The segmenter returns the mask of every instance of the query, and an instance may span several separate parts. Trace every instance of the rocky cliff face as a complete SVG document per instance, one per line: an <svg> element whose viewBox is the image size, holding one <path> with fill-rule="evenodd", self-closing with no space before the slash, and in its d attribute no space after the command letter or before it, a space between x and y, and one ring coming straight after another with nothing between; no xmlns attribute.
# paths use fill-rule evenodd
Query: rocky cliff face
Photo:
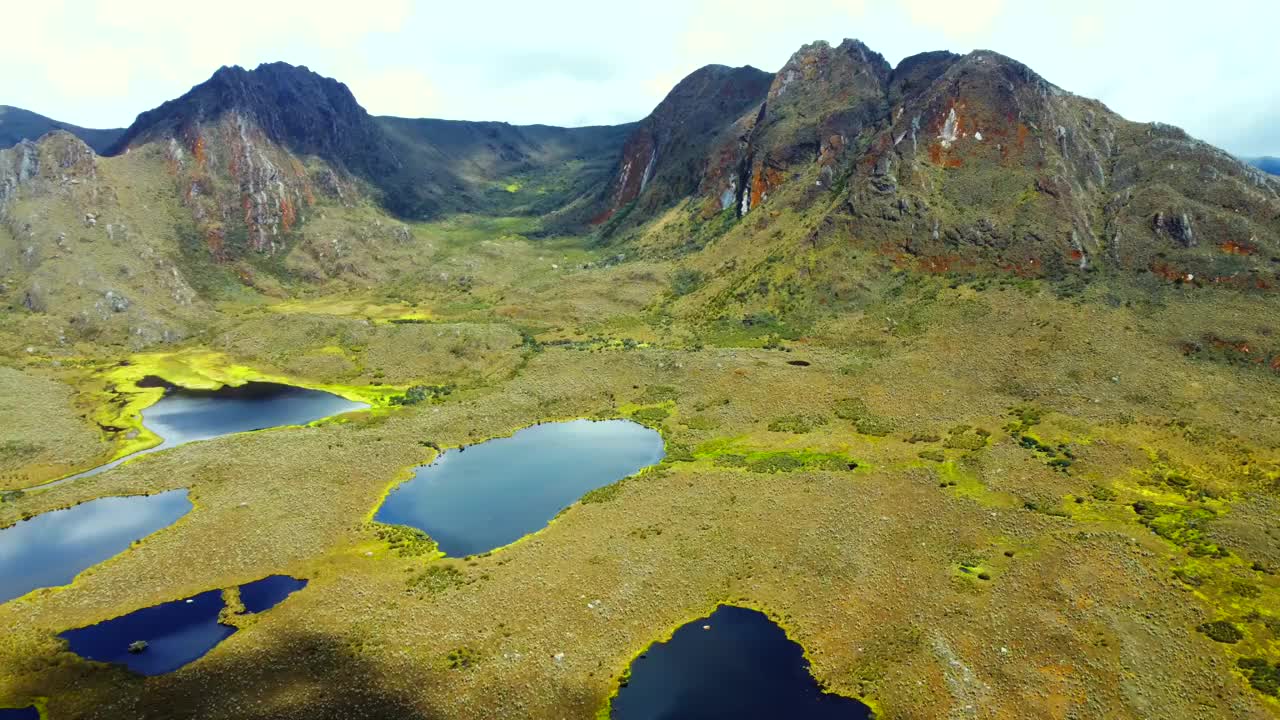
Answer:
<svg viewBox="0 0 1280 720"><path fill-rule="evenodd" d="M1250 284L1273 271L1266 264L1240 259L1280 251L1278 184L1223 153L1170 127L1130 123L1097 102L1067 93L1010 58L983 51L960 58L909 58L891 80L891 119L852 166L844 207L836 213L846 231L879 243L931 270L984 265L1024 274L1054 276L1108 265L1186 278ZM1203 248L1195 237L1197 226L1210 233Z"/></svg>
<svg viewBox="0 0 1280 720"><path fill-rule="evenodd" d="M361 177L394 177L401 167L394 150L373 119L357 103L346 86L302 68L275 62L250 71L237 67L223 67L208 80L181 97L140 115L112 150L115 155L153 143L163 147L182 202L189 208L198 230L214 257L226 260L248 252L273 253L279 251L320 195L339 203L353 201L365 186ZM392 193L382 197L390 206L403 200Z"/></svg>
<svg viewBox="0 0 1280 720"><path fill-rule="evenodd" d="M599 210L592 221L599 225L625 210L639 209L643 215L697 191L708 154L737 128L729 126L747 110L757 107L768 91L771 75L750 67L735 68L713 65L699 69L679 83L658 106L627 138L611 179L599 201Z"/></svg>
<svg viewBox="0 0 1280 720"><path fill-rule="evenodd" d="M740 215L763 202L776 187L797 177L793 169L815 164L819 170L818 184L829 186L852 152L865 145L867 133L877 127L887 115L886 90L891 68L883 58L856 41L847 40L836 48L822 41L801 48L773 78L764 102L738 119L725 141L709 159L698 191L704 198L704 215L732 208Z"/></svg>

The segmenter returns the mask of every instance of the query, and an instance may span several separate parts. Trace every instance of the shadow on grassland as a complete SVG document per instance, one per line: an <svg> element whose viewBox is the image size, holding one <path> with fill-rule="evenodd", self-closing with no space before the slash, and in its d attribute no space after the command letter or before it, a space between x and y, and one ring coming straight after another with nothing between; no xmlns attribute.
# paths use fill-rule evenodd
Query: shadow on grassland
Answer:
<svg viewBox="0 0 1280 720"><path fill-rule="evenodd" d="M346 639L304 630L290 633L283 642L258 652L251 649L210 657L170 674L145 679L114 666L91 665L66 652L36 677L44 678L20 689L30 696L48 696L50 718L169 720L176 718L347 720L354 717L375 720L431 720L447 717L441 708L454 707L453 718L463 714L452 698L431 691L445 673L464 672L484 673L483 663L470 669L449 670L441 657L440 662L403 660L395 650L383 648L365 656ZM601 699L587 692L551 687L543 691L556 696L566 715L589 715Z"/></svg>

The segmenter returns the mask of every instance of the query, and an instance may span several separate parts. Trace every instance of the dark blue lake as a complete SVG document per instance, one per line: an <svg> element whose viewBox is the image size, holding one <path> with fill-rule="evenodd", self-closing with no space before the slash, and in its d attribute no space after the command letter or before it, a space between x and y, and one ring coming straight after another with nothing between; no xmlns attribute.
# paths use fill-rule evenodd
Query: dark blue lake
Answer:
<svg viewBox="0 0 1280 720"><path fill-rule="evenodd" d="M411 526L422 530L433 538L445 554L457 557L486 552L510 543L545 526L558 512L584 495L587 491L615 482L663 459L664 443L658 432L633 422L620 420L600 421L576 420L532 426L510 436L442 453L433 464L416 469L415 476L392 491L374 517L378 522Z"/></svg>
<svg viewBox="0 0 1280 720"><path fill-rule="evenodd" d="M787 638L785 632L761 612L733 606L720 606L710 616L679 627L670 640L652 645L643 656L632 663L630 677L610 705L613 720L682 720L803 718L813 720L865 720L871 717L871 708L854 699L823 693L810 673L801 647Z"/></svg>
<svg viewBox="0 0 1280 720"><path fill-rule="evenodd" d="M200 658L225 639L236 632L235 628L219 623L219 616L225 606L222 590L211 590L189 598L159 604L93 625L64 632L59 636L66 640L71 651L87 659L100 662L121 664L142 675L157 675L173 671ZM305 586L307 581L281 576L272 576L240 586L242 600L247 590L256 608L246 612L262 612L275 606L292 592Z"/></svg>
<svg viewBox="0 0 1280 720"><path fill-rule="evenodd" d="M192 509L185 488L149 496L113 497L97 499L67 509L48 512L0 530L0 603L19 597L35 589L69 584L78 573L127 549L131 543L173 523Z"/></svg>
<svg viewBox="0 0 1280 720"><path fill-rule="evenodd" d="M164 386L165 396L142 411L143 424L163 439L160 444L86 471L38 487L46 487L101 473L136 457L188 443L237 433L291 425L303 425L338 414L367 408L368 404L351 401L331 393L276 383L251 382L237 387L226 386L217 390L193 390L178 388L153 378L147 378L137 384L143 387Z"/></svg>
<svg viewBox="0 0 1280 720"><path fill-rule="evenodd" d="M289 595L305 587L309 581L282 575L274 575L243 585L240 588L240 597L246 613L252 614L266 611L277 605Z"/></svg>
<svg viewBox="0 0 1280 720"><path fill-rule="evenodd" d="M40 720L40 715L38 709L34 706L30 706L23 708L0 708L0 720Z"/></svg>

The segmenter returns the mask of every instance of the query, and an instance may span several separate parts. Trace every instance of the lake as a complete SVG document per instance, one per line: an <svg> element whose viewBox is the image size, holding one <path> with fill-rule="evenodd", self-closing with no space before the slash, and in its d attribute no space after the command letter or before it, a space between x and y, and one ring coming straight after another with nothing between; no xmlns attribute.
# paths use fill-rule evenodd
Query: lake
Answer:
<svg viewBox="0 0 1280 720"><path fill-rule="evenodd" d="M147 378L137 384L141 387L165 387L165 395L155 403L141 411L143 424L163 440L159 445L134 453L89 470L35 487L41 489L101 473L136 457L185 444L231 434L284 426L303 425L334 415L368 408L367 404L348 400L332 393L276 383L250 382L240 386L225 386L217 390L193 390L175 387L156 378Z"/></svg>
<svg viewBox="0 0 1280 720"><path fill-rule="evenodd" d="M157 675L171 672L198 659L236 632L236 628L219 623L219 617L225 606L222 590L210 590L191 597L140 609L126 615L89 626L64 632L59 636L66 640L71 651L87 659L100 662L121 664L142 675ZM306 585L307 581L277 575L240 586L241 597L251 596L254 601L254 610L245 602L247 613L263 612L283 601L288 595ZM135 646L138 642L145 643L145 649Z"/></svg>
<svg viewBox="0 0 1280 720"><path fill-rule="evenodd" d="M172 524L193 508L184 488L149 496L109 497L86 502L71 508L44 513L0 531L0 602L5 602L39 588L69 584L80 572L128 549L131 543Z"/></svg>
<svg viewBox="0 0 1280 720"><path fill-rule="evenodd" d="M446 555L458 557L486 552L510 543L545 526L559 512L591 490L613 483L663 459L663 440L656 431L633 422L621 420L598 421L578 420L538 425L521 430L510 437L494 439L462 449L451 449L441 454L433 464L417 468L414 477L391 492L374 517L378 522L411 526L428 533Z"/></svg>
<svg viewBox="0 0 1280 720"><path fill-rule="evenodd" d="M615 720L694 720L720 718L746 719L804 718L812 720L865 720L871 717L871 709L855 699L823 693L810 673L801 647L787 637L784 631L762 612L723 604L707 617L682 625L668 641L656 643L632 663L630 676L611 703L611 717Z"/></svg>

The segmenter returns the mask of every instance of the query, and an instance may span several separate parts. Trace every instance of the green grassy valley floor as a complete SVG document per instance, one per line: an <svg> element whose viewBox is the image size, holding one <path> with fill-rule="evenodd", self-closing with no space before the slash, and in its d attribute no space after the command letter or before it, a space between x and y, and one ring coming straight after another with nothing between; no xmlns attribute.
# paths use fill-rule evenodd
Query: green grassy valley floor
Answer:
<svg viewBox="0 0 1280 720"><path fill-rule="evenodd" d="M789 299L769 248L732 230L689 260L656 230L632 252L565 239L529 239L526 221L465 219L411 227L408 245L379 249L386 273L363 284L348 278L308 286L270 285L223 295L184 341L145 352L81 338L64 344L23 342L18 320L1 326L0 406L10 433L0 448L0 488L10 491L104 462L137 442L135 379L144 369L184 384L270 377L368 399L376 408L307 427L270 430L188 444L49 491L5 495L0 524L98 497L189 488L194 511L63 588L42 590L0 606L0 704L47 698L49 718L200 717L590 718L600 712L636 653L724 600L769 611L808 652L816 678L829 690L865 699L881 718L1263 718L1280 716L1280 701L1257 663L1280 663L1280 377L1269 364L1280 351L1276 296L1105 280L1077 289L1013 277L978 280L905 272L874 252L849 261L846 300L821 308L811 298ZM569 508L545 529L486 556L436 559L428 547L392 548L370 520L383 495L440 447L476 443L542 420L633 417L665 434L667 461ZM169 675L145 679L73 656L55 634L160 602L275 574L310 578L310 585L193 664ZM716 248L731 241L752 266L724 269ZM387 400L417 385L432 389L426 402L398 407ZM306 227L315 237L353 212ZM748 297L736 291L762 281L771 290Z"/></svg>

